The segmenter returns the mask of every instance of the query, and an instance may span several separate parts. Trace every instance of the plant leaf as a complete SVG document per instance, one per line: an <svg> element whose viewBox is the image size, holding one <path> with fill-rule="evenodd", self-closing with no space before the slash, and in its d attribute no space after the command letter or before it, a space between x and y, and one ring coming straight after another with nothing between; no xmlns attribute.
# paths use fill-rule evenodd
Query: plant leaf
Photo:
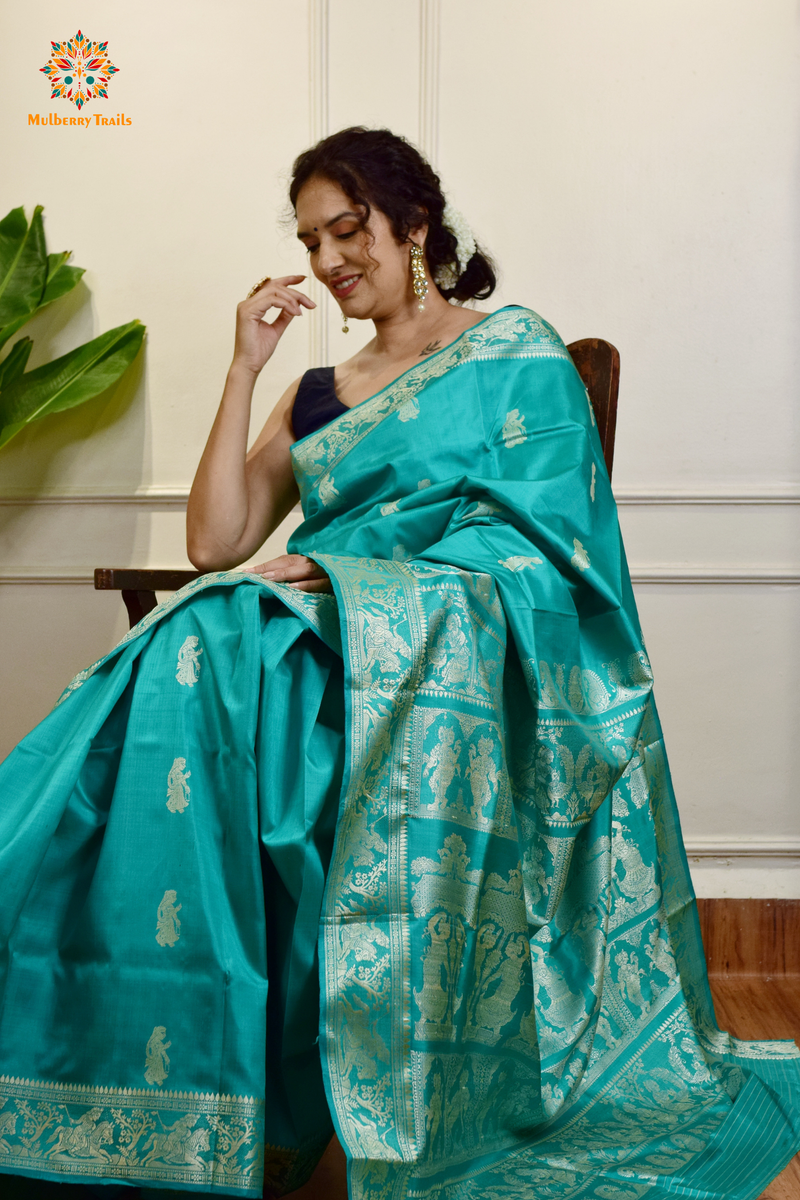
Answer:
<svg viewBox="0 0 800 1200"><path fill-rule="evenodd" d="M0 393L0 446L4 445L19 431L32 422L52 413L76 406L98 395L119 380L135 358L145 334L145 327L137 319L111 330L55 360L19 377Z"/></svg>
<svg viewBox="0 0 800 1200"><path fill-rule="evenodd" d="M71 255L71 250L57 253L49 253L47 257L47 274L46 279L48 284L54 274L55 274Z"/></svg>
<svg viewBox="0 0 800 1200"><path fill-rule="evenodd" d="M85 272L83 268L61 265L53 274L48 277L43 296L39 305L39 310L69 292L75 287Z"/></svg>
<svg viewBox="0 0 800 1200"><path fill-rule="evenodd" d="M4 327L0 331L0 350L4 346L7 341L17 333L20 328L30 320L33 314L27 313Z"/></svg>
<svg viewBox="0 0 800 1200"><path fill-rule="evenodd" d="M48 256L48 261L59 260L59 264L55 268L48 276L43 296L38 306L33 312L23 315L0 330L0 348L37 312L73 289L77 284L84 273L86 269L64 265L64 261L68 256L70 252L64 252L60 254L53 254Z"/></svg>
<svg viewBox="0 0 800 1200"><path fill-rule="evenodd" d="M42 205L36 207L29 227L22 207L10 211L0 223L0 329L7 325L31 314L37 308L44 289L47 275L47 258L42 217Z"/></svg>
<svg viewBox="0 0 800 1200"><path fill-rule="evenodd" d="M0 391L11 383L23 373L33 346L32 338L24 337L14 345L6 358L0 365Z"/></svg>

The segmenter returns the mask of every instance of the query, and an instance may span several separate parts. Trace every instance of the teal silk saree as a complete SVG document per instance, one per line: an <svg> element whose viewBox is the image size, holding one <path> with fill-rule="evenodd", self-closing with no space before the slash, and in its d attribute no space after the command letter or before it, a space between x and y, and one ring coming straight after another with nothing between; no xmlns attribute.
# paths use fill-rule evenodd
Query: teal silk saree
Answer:
<svg viewBox="0 0 800 1200"><path fill-rule="evenodd" d="M347 1153L353 1200L664 1200L754 1200L800 1146L800 1052L792 1042L742 1042L717 1029L708 987L694 899L617 518L588 397L560 337L529 309L510 307L493 314L371 398L293 446L305 518L288 549L315 557L332 577L334 595L311 595L240 572L205 575L150 613L110 654L75 678L49 715L8 758L0 773L0 1169L18 1175L248 1196L300 1186L335 1129Z"/></svg>

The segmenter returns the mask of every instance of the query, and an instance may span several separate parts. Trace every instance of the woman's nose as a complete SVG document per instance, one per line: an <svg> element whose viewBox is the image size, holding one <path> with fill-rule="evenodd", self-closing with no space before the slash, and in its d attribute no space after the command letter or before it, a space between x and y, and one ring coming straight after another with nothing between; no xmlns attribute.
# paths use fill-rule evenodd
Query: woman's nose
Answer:
<svg viewBox="0 0 800 1200"><path fill-rule="evenodd" d="M343 265L344 259L339 246L334 242L326 243L328 242L321 242L318 258L318 265L321 272L325 275L329 275L335 270Z"/></svg>

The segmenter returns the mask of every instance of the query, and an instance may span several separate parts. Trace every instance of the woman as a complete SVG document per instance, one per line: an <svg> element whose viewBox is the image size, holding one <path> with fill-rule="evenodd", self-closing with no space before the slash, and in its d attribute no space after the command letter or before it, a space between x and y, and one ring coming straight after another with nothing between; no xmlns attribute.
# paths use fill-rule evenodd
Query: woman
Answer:
<svg viewBox="0 0 800 1200"><path fill-rule="evenodd" d="M565 346L552 328L525 307L483 314L448 303L491 294L493 269L445 203L436 176L412 147L387 132L346 129L298 158L290 194L313 270L350 319L372 319L375 339L335 371L309 372L289 388L248 454L246 444L252 386L292 319L313 307L294 276L265 282L238 308L235 356L188 507L189 555L207 574L144 619L114 652L74 680L53 712L6 761L0 945L7 946L0 1041L0 1167L15 1174L135 1183L238 1195L289 1192L308 1179L334 1129L348 1156L351 1197L523 1198L756 1197L800 1143L799 1052L792 1042L743 1043L717 1029L645 653L591 407ZM299 492L305 516L284 557L234 575L291 508Z"/></svg>

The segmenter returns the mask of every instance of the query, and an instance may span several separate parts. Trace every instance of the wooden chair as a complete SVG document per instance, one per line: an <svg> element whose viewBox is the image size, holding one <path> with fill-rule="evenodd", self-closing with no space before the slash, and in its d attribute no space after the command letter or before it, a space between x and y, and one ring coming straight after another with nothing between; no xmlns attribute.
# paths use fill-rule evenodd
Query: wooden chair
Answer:
<svg viewBox="0 0 800 1200"><path fill-rule="evenodd" d="M620 357L615 347L603 339L590 338L577 341L567 347L589 394L596 420L609 477L612 473L619 381ZM176 591L198 577L202 572L190 570L139 570L127 568L96 568L94 574L94 589L121 591L128 613L131 628L157 605L156 591Z"/></svg>

